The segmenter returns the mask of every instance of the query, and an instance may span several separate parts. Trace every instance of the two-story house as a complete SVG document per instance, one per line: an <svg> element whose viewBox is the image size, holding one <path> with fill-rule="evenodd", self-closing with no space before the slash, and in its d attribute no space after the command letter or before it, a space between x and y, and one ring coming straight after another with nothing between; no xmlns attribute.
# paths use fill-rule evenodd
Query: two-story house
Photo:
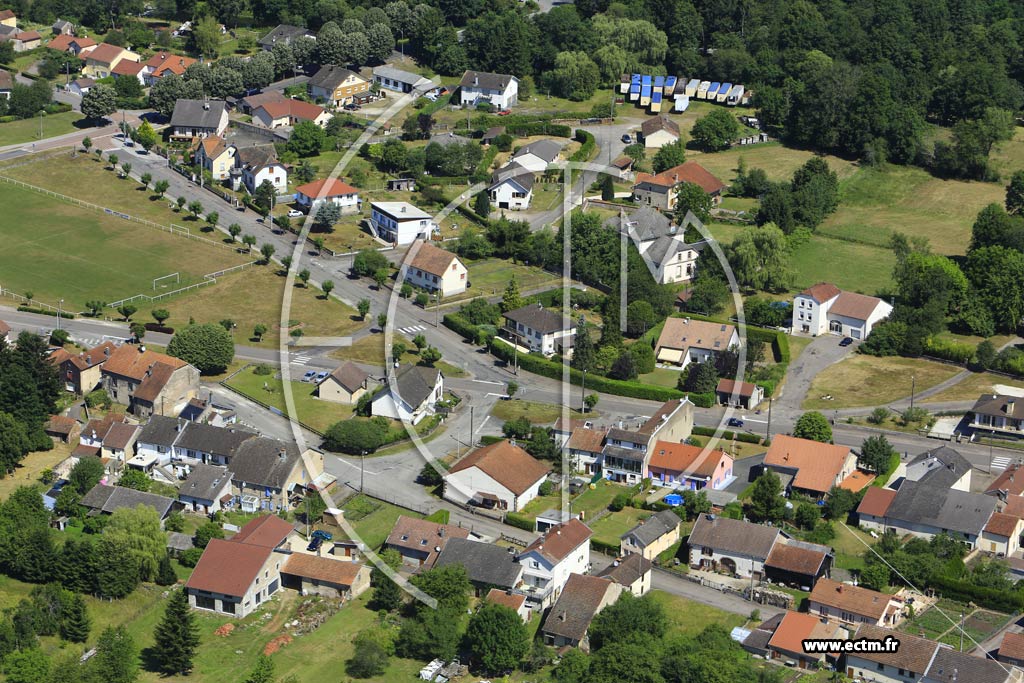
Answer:
<svg viewBox="0 0 1024 683"><path fill-rule="evenodd" d="M405 281L416 287L438 293L443 297L456 295L466 291L468 284L468 270L459 257L447 250L439 248L428 242L422 242L413 247L415 254L405 270Z"/></svg>
<svg viewBox="0 0 1024 683"><path fill-rule="evenodd" d="M295 444L265 437L253 437L242 442L235 450L228 465L232 473L234 501L244 512L255 512L261 510L277 512L290 510L294 505L300 505L307 494L320 490L335 480L324 471L324 454L317 450L308 448L301 453Z"/></svg>
<svg viewBox="0 0 1024 683"><path fill-rule="evenodd" d="M178 498L179 502L183 504L186 510L197 513L211 515L222 509L225 504L231 501L231 485L233 474L224 466L207 465L199 463L191 466L189 474L179 487Z"/></svg>
<svg viewBox="0 0 1024 683"><path fill-rule="evenodd" d="M645 120L641 123L640 138L646 148L656 150L665 145L673 143L680 139L680 130L677 122L665 115L658 115Z"/></svg>
<svg viewBox="0 0 1024 683"><path fill-rule="evenodd" d="M644 520L621 536L620 541L620 555L638 554L649 560L653 560L679 540L680 536L680 517L672 510L663 510Z"/></svg>
<svg viewBox="0 0 1024 683"><path fill-rule="evenodd" d="M711 197L712 203L717 205L721 200L721 195L727 186L698 163L690 161L657 174L637 173L633 187L633 200L640 205L649 206L665 211L674 211L677 204L677 188L684 183L690 183L698 186Z"/></svg>
<svg viewBox="0 0 1024 683"><path fill-rule="evenodd" d="M407 202L371 202L371 210L370 227L374 236L397 245L407 245L418 239L429 240L439 230L431 215Z"/></svg>
<svg viewBox="0 0 1024 683"><path fill-rule="evenodd" d="M668 317L655 346L655 355L658 363L666 367L683 370L691 363L713 361L723 352L738 348L740 340L735 326L725 323L718 323L687 318Z"/></svg>
<svg viewBox="0 0 1024 683"><path fill-rule="evenodd" d="M476 449L452 466L444 477L444 498L458 504L515 512L519 511L539 494L539 490L551 470L549 466L534 458L522 448L507 440L503 440Z"/></svg>
<svg viewBox="0 0 1024 683"><path fill-rule="evenodd" d="M314 100L326 102L328 106L339 107L353 102L355 98L368 93L370 86L370 82L349 69L335 65L323 65L309 80L307 84L308 93Z"/></svg>
<svg viewBox="0 0 1024 683"><path fill-rule="evenodd" d="M552 164L558 160L561 152L561 145L552 139L542 139L518 148L512 155L511 162L532 173L542 173Z"/></svg>
<svg viewBox="0 0 1024 683"><path fill-rule="evenodd" d="M142 78L146 86L152 86L163 77L169 74L182 76L188 67L196 63L196 60L190 57L178 55L166 51L162 51L155 54L143 63Z"/></svg>
<svg viewBox="0 0 1024 683"><path fill-rule="evenodd" d="M634 427L621 426L610 428L605 439L605 446L601 455L600 465L604 478L618 482L633 485L650 475L651 456L658 450L657 442L680 443L691 435L693 426L693 404L686 398L667 401L645 422Z"/></svg>
<svg viewBox="0 0 1024 683"><path fill-rule="evenodd" d="M68 390L80 395L84 395L97 388L102 383L101 367L116 349L117 345L110 341L105 341L99 345L76 355L71 355L60 349L51 357L51 362L58 362L61 379Z"/></svg>
<svg viewBox="0 0 1024 683"><path fill-rule="evenodd" d="M554 648L576 647L585 652L589 652L590 648L588 634L589 626L600 611L617 601L622 592L622 587L611 579L572 573L541 628L545 644Z"/></svg>
<svg viewBox="0 0 1024 683"><path fill-rule="evenodd" d="M436 403L444 397L444 376L438 369L407 364L394 371L394 381L389 380L377 391L372 400L371 407L372 414L398 419L416 424L429 415L434 413Z"/></svg>
<svg viewBox="0 0 1024 683"><path fill-rule="evenodd" d="M252 121L254 125L273 130L293 126L300 122L306 121L311 122L322 128L326 126L331 116L324 108L305 101L288 98L277 101L263 103L252 110Z"/></svg>
<svg viewBox="0 0 1024 683"><path fill-rule="evenodd" d="M518 554L517 561L523 566L522 591L527 596L527 601L543 609L552 604L558 597L572 574L584 574L590 569L590 538L593 532L585 524L574 518L566 523L553 527Z"/></svg>
<svg viewBox="0 0 1024 683"><path fill-rule="evenodd" d="M658 441L654 446L648 462L647 476L660 485L680 489L700 490L704 489L719 490L724 488L734 481L733 470L734 459L727 453L721 450L708 449L683 443Z"/></svg>
<svg viewBox="0 0 1024 683"><path fill-rule="evenodd" d="M113 401L128 406L129 411L140 417L149 417L155 413L161 415L176 415L186 403L197 394L199 383L199 370L180 359L149 350L143 345L124 344L115 348L101 367L102 384Z"/></svg>
<svg viewBox="0 0 1024 683"><path fill-rule="evenodd" d="M574 322L554 310L545 309L540 302L505 312L502 316L505 322L501 332L518 345L526 347L532 352L538 352L548 356L557 353L564 354L571 351L577 328Z"/></svg>
<svg viewBox="0 0 1024 683"><path fill-rule="evenodd" d="M687 243L685 239L685 230L675 225L669 218L653 207L643 207L627 215L621 210L619 218L609 218L605 224L612 229L627 234L643 258L653 278L662 285L690 281L695 277L697 261L704 242Z"/></svg>
<svg viewBox="0 0 1024 683"><path fill-rule="evenodd" d="M843 291L831 283L819 283L803 291L794 298L792 317L792 331L815 336L827 333L850 337L854 339L866 339L876 324L890 315L894 307L880 299L852 292Z"/></svg>
<svg viewBox="0 0 1024 683"><path fill-rule="evenodd" d="M87 77L98 79L106 78L112 76L115 68L122 60L137 62L141 60L139 55L122 47L106 43L102 43L96 46L84 55L85 63L82 69L82 74Z"/></svg>
<svg viewBox="0 0 1024 683"><path fill-rule="evenodd" d="M382 88L402 93L408 93L418 88L422 91L428 88L432 85L429 80L419 75L398 69L388 64L384 64L373 68L373 82Z"/></svg>
<svg viewBox="0 0 1024 683"><path fill-rule="evenodd" d="M468 539L469 531L461 527L400 515L396 521L383 547L397 551L402 557L405 567L430 569L451 539Z"/></svg>
<svg viewBox="0 0 1024 683"><path fill-rule="evenodd" d="M480 104L488 104L501 110L506 110L518 104L518 79L512 75L498 74L486 72L466 71L460 82L460 105L465 106L476 106Z"/></svg>
<svg viewBox="0 0 1024 683"><path fill-rule="evenodd" d="M288 176L287 168L279 161L274 145L258 145L239 148L235 156L236 167L240 173L241 182L250 194L255 193L257 188L265 181L270 183L277 192L282 192L287 188Z"/></svg>
<svg viewBox="0 0 1024 683"><path fill-rule="evenodd" d="M858 491L868 480L847 479L856 472L856 455L846 446L827 444L780 434L774 436L764 461L764 467L777 473L784 480L787 492L794 491L822 500L834 486L841 486L848 480L847 487Z"/></svg>
<svg viewBox="0 0 1024 683"><path fill-rule="evenodd" d="M878 626L896 627L902 619L904 604L900 598L863 587L846 584L827 578L821 578L809 595L808 612L824 618L850 624L868 623Z"/></svg>
<svg viewBox="0 0 1024 683"><path fill-rule="evenodd" d="M337 205L343 215L359 212L361 205L358 189L335 178L312 181L295 188L295 201L299 208L307 213L315 214L320 205L326 202Z"/></svg>
<svg viewBox="0 0 1024 683"><path fill-rule="evenodd" d="M183 138L203 138L211 136L222 136L229 123L225 100L204 100L178 99L175 104L170 123L172 130L172 137Z"/></svg>
<svg viewBox="0 0 1024 683"><path fill-rule="evenodd" d="M487 191L491 205L499 209L518 210L528 210L532 200L535 177L533 173L516 162L513 162L500 169L496 170L492 175L490 184Z"/></svg>
<svg viewBox="0 0 1024 683"><path fill-rule="evenodd" d="M366 372L351 362L347 362L334 370L317 386L316 393L319 399L349 405L355 405L361 396L367 392L367 382L370 376Z"/></svg>
<svg viewBox="0 0 1024 683"><path fill-rule="evenodd" d="M760 579L765 576L765 563L781 533L779 529L707 513L698 516L688 539L689 565L694 568L715 571L722 571L742 577L754 577Z"/></svg>
<svg viewBox="0 0 1024 683"><path fill-rule="evenodd" d="M238 149L235 145L227 143L224 139L217 135L211 135L200 140L193 157L194 162L211 174L214 179L222 181L228 179L236 165L235 158Z"/></svg>

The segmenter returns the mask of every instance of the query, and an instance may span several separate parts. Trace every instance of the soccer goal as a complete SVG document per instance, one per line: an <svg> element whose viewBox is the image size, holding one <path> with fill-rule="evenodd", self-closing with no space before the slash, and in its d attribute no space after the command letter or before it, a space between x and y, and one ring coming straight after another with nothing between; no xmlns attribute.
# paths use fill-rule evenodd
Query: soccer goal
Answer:
<svg viewBox="0 0 1024 683"><path fill-rule="evenodd" d="M169 283L168 281L173 280L174 284L180 284L180 272L176 272L171 274L159 277L153 279L153 290L155 291L159 288L166 288Z"/></svg>

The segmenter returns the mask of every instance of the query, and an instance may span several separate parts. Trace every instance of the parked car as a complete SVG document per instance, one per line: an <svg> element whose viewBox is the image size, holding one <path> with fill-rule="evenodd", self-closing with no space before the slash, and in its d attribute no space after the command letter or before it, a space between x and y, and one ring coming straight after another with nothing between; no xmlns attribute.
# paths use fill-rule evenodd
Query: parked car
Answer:
<svg viewBox="0 0 1024 683"><path fill-rule="evenodd" d="M324 541L324 539L318 536L314 535L311 540L307 547L307 551L313 552L317 551Z"/></svg>
<svg viewBox="0 0 1024 683"><path fill-rule="evenodd" d="M300 211L296 209L292 209L287 212L287 216L290 218L295 218L302 217L304 214Z"/></svg>
<svg viewBox="0 0 1024 683"><path fill-rule="evenodd" d="M741 428L744 426L744 420L737 418L730 418L727 423L728 427Z"/></svg>
<svg viewBox="0 0 1024 683"><path fill-rule="evenodd" d="M321 371L316 374L316 382L319 383L326 379L330 373L327 371Z"/></svg>
<svg viewBox="0 0 1024 683"><path fill-rule="evenodd" d="M498 112L499 117L500 116L506 116L511 114L511 110L507 109Z"/></svg>
<svg viewBox="0 0 1024 683"><path fill-rule="evenodd" d="M324 541L328 541L332 540L333 536L331 533L321 530L316 530L312 533L311 538L320 538Z"/></svg>
<svg viewBox="0 0 1024 683"><path fill-rule="evenodd" d="M630 144L632 143L632 139L630 135L629 134L625 134L621 137L621 141L626 144Z"/></svg>
<svg viewBox="0 0 1024 683"><path fill-rule="evenodd" d="M308 370L303 376L301 381L306 382L310 382L316 375L316 371L312 370Z"/></svg>
<svg viewBox="0 0 1024 683"><path fill-rule="evenodd" d="M840 341L839 346L844 347L848 346L852 344L854 340L850 337L845 337Z"/></svg>

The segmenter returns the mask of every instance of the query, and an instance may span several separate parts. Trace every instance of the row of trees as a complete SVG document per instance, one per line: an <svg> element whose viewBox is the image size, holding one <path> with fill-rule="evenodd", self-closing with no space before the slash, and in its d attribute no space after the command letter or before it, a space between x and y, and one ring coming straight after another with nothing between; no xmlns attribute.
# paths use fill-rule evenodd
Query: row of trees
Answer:
<svg viewBox="0 0 1024 683"><path fill-rule="evenodd" d="M52 449L52 443L44 431L45 424L54 412L61 388L57 369L48 359L47 341L32 332L25 331L18 335L16 346L12 347L0 338L0 466L3 476L10 474L25 455L32 451Z"/></svg>

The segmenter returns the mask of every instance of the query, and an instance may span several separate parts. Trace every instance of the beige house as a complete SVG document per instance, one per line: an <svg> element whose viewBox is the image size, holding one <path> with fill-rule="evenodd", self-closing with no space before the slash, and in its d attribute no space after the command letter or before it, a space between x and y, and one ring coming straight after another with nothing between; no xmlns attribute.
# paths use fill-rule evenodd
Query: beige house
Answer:
<svg viewBox="0 0 1024 683"><path fill-rule="evenodd" d="M654 207L664 211L672 211L676 208L677 194L676 188L683 183L698 184L711 198L714 205L721 202L721 194L727 186L699 164L693 161L689 161L654 175L646 173L637 173L633 189L633 197L636 204Z"/></svg>
<svg viewBox="0 0 1024 683"><path fill-rule="evenodd" d="M290 99L284 99L279 101L265 102L252 110L252 121L254 125L269 129L275 129L293 126L302 121L311 121L321 128L325 127L331 116L325 109L317 105L300 100Z"/></svg>
<svg viewBox="0 0 1024 683"><path fill-rule="evenodd" d="M827 444L780 434L773 437L771 445L764 460L764 468L776 472L782 479L792 478L786 489L803 493L817 499L823 499L834 486L843 486L845 480L856 472L856 455L846 446ZM845 487L855 491L860 490L851 483L858 480L852 479ZM860 485L866 485L869 481L863 478Z"/></svg>
<svg viewBox="0 0 1024 683"><path fill-rule="evenodd" d="M630 592L637 597L641 597L651 590L652 574L653 563L639 554L631 554L617 559L596 575L611 580Z"/></svg>
<svg viewBox="0 0 1024 683"><path fill-rule="evenodd" d="M698 363L715 360L718 354L739 346L740 341L735 325L698 320L687 317L681 318L670 317L666 321L655 347L655 355L658 363L668 367L684 369L691 363Z"/></svg>
<svg viewBox="0 0 1024 683"><path fill-rule="evenodd" d="M96 79L106 78L114 73L114 68L123 60L135 62L141 62L141 56L122 47L106 43L101 43L85 55L85 64L82 70L84 76Z"/></svg>
<svg viewBox="0 0 1024 683"><path fill-rule="evenodd" d="M237 498L243 512L290 510L295 505L300 505L307 493L320 490L333 481L332 476L324 472L324 454L318 450L308 449L300 454L296 445L264 437L254 437L243 441L234 451L228 464L232 474L232 492Z"/></svg>
<svg viewBox="0 0 1024 683"><path fill-rule="evenodd" d="M353 363L348 362L337 368L317 386L317 396L323 400L350 405L355 404L367 391L367 382L369 375Z"/></svg>
<svg viewBox="0 0 1024 683"><path fill-rule="evenodd" d="M369 588L371 568L365 564L300 552L296 552L291 554L281 569L282 585L286 588L297 590L301 595L317 595L330 598L341 598L348 600L358 597Z"/></svg>
<svg viewBox="0 0 1024 683"><path fill-rule="evenodd" d="M671 510L664 510L645 520L625 533L620 540L620 553L624 555L639 554L645 559L653 561L659 555L668 549L680 539L680 517Z"/></svg>
<svg viewBox="0 0 1024 683"><path fill-rule="evenodd" d="M557 648L568 647L577 647L586 653L590 648L588 634L589 626L600 611L617 601L622 592L622 587L609 579L579 574L571 574L560 595L550 611L542 627L542 632L545 644Z"/></svg>
<svg viewBox="0 0 1024 683"><path fill-rule="evenodd" d="M878 626L895 627L902 619L903 601L899 598L863 587L846 584L822 576L818 581L810 594L808 612L826 619L838 621L848 624L868 623Z"/></svg>
<svg viewBox="0 0 1024 683"><path fill-rule="evenodd" d="M59 365L61 379L64 383L66 389L80 395L90 392L99 386L102 380L101 371L102 366L114 351L118 348L113 342L107 341L89 350L73 356L62 349L58 349L50 358L51 362Z"/></svg>
<svg viewBox="0 0 1024 683"><path fill-rule="evenodd" d="M198 393L199 381L199 370L180 359L149 350L143 345L124 344L115 348L101 367L102 383L113 401L129 406L129 411L140 417L148 417L154 414L165 415L177 415L181 408Z"/></svg>
<svg viewBox="0 0 1024 683"><path fill-rule="evenodd" d="M1024 527L1024 520L1012 515L1000 512L994 512L983 530L979 546L982 551L999 554L1009 557L1017 552L1020 548L1020 537Z"/></svg>
<svg viewBox="0 0 1024 683"><path fill-rule="evenodd" d="M0 10L0 25L15 28L17 27L17 16L11 9Z"/></svg>
<svg viewBox="0 0 1024 683"><path fill-rule="evenodd" d="M311 77L307 85L309 95L316 100L326 102L329 106L338 107L350 103L357 97L368 92L370 88L370 82L351 70L335 65L323 65L315 75Z"/></svg>
<svg viewBox="0 0 1024 683"><path fill-rule="evenodd" d="M235 166L235 157L238 149L232 144L227 143L224 139L216 135L211 136L201 139L194 155L194 162L210 173L215 180L225 180L229 178L231 171Z"/></svg>
<svg viewBox="0 0 1024 683"><path fill-rule="evenodd" d="M667 144L674 143L680 139L680 130L678 124L666 116L660 115L645 120L641 125L641 139L646 149L658 149Z"/></svg>
<svg viewBox="0 0 1024 683"><path fill-rule="evenodd" d="M428 242L419 242L418 248L414 246L415 254L406 271L406 281L412 285L433 292L439 292L442 297L463 293L468 287L468 270L461 260L453 253L434 246Z"/></svg>

